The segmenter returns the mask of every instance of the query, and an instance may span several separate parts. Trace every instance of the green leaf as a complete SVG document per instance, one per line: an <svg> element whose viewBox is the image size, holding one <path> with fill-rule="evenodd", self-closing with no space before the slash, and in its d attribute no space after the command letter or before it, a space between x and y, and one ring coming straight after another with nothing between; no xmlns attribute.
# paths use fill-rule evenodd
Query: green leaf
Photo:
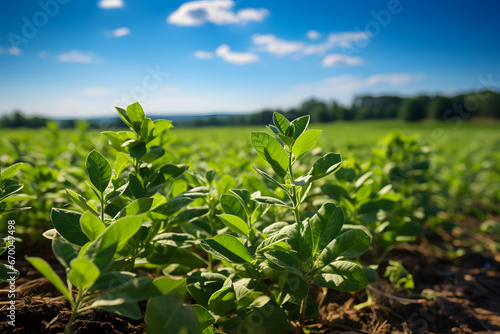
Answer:
<svg viewBox="0 0 500 334"><path fill-rule="evenodd" d="M172 198L165 203L155 208L153 211L166 216L170 216L176 212L187 206L191 203L196 199L202 197L207 196L209 192L207 187L198 187L182 193L173 198Z"/></svg>
<svg viewBox="0 0 500 334"><path fill-rule="evenodd" d="M99 306L99 308L108 312L114 313L119 315L125 317L135 320L139 320L143 318L142 312L140 306L136 303L126 303L115 305L107 305L103 300ZM115 301L113 301L109 304L111 304Z"/></svg>
<svg viewBox="0 0 500 334"><path fill-rule="evenodd" d="M100 274L100 272L96 265L90 261L87 257L79 257L72 260L70 264L71 269L68 273L68 278L72 284L82 290L92 285L96 281Z"/></svg>
<svg viewBox="0 0 500 334"><path fill-rule="evenodd" d="M220 214L216 216L227 226L233 231L237 233L240 233L248 237L249 235L248 227L247 223L237 216L228 214Z"/></svg>
<svg viewBox="0 0 500 334"><path fill-rule="evenodd" d="M147 196L147 190L144 184L144 182L141 176L135 173L130 173L129 176L129 187L133 194L136 198L143 198Z"/></svg>
<svg viewBox="0 0 500 334"><path fill-rule="evenodd" d="M295 141L293 137L287 136L280 133L279 132L278 136L282 141L284 144L290 147L291 147L294 142Z"/></svg>
<svg viewBox="0 0 500 334"><path fill-rule="evenodd" d="M162 294L158 288L154 284L149 277L145 276L135 277L99 295L99 299L94 302L94 306L102 305L104 301L108 301L107 305L110 305L109 301L116 301L112 304L117 305L125 303L141 302L153 297L161 296Z"/></svg>
<svg viewBox="0 0 500 334"><path fill-rule="evenodd" d="M236 186L236 182L235 178L230 175L226 174L221 176L216 183L217 193L219 194L223 194L228 192L230 188L232 188Z"/></svg>
<svg viewBox="0 0 500 334"><path fill-rule="evenodd" d="M123 195L123 194L127 189L129 185L129 183L127 182L115 189L110 190L105 194L104 201L109 204L110 203L111 203Z"/></svg>
<svg viewBox="0 0 500 334"><path fill-rule="evenodd" d="M125 123L127 125L130 127L132 127L132 124L129 118L125 109L119 107L115 107L115 108L122 119Z"/></svg>
<svg viewBox="0 0 500 334"><path fill-rule="evenodd" d="M134 278L135 274L128 272L121 272L113 271L107 273L101 274L94 284L88 289L89 292L93 292L97 290L107 290L121 285Z"/></svg>
<svg viewBox="0 0 500 334"><path fill-rule="evenodd" d="M303 275L293 272L288 272L287 275L287 284L289 288L292 295L298 300L302 300L308 296L309 294L309 286L307 281L304 277Z"/></svg>
<svg viewBox="0 0 500 334"><path fill-rule="evenodd" d="M89 211L93 213L94 215L98 217L99 215L87 202L87 201L84 197L77 193L69 189L66 189L66 192L71 200L82 209L85 211Z"/></svg>
<svg viewBox="0 0 500 334"><path fill-rule="evenodd" d="M136 158L137 160L141 160L147 153L147 149L146 144L144 141L140 140L136 140L132 139L133 140L129 140L123 144L121 145L125 147L127 147L129 152L131 156Z"/></svg>
<svg viewBox="0 0 500 334"><path fill-rule="evenodd" d="M376 270L372 268L364 266L362 266L362 269L367 279L370 284L375 282L378 278L378 274Z"/></svg>
<svg viewBox="0 0 500 334"><path fill-rule="evenodd" d="M290 246L284 241L288 238L286 237L288 236L277 233L275 233L275 234L265 239L261 242L257 248L256 252L260 252L259 253L270 250L280 250L290 248Z"/></svg>
<svg viewBox="0 0 500 334"><path fill-rule="evenodd" d="M145 118L145 114L141 106L138 102L135 102L127 107L126 112L127 115L132 127L136 133L140 133L142 124Z"/></svg>
<svg viewBox="0 0 500 334"><path fill-rule="evenodd" d="M168 233L163 233L155 236L153 239L154 242L179 248L188 248L194 245L196 241L195 237L190 234L185 233L181 233L167 232Z"/></svg>
<svg viewBox="0 0 500 334"><path fill-rule="evenodd" d="M286 135L287 133L288 128L290 127L290 123L286 117L279 113L275 112L273 114L273 121L274 125L278 128L283 135Z"/></svg>
<svg viewBox="0 0 500 334"><path fill-rule="evenodd" d="M130 159L125 153L121 152L119 152L116 157L114 167L114 171L117 176L120 176L125 169L130 165Z"/></svg>
<svg viewBox="0 0 500 334"><path fill-rule="evenodd" d="M161 265L165 265L169 264L177 251L176 247L171 245L159 243L155 243L152 248L151 252L146 258L148 263L152 264Z"/></svg>
<svg viewBox="0 0 500 334"><path fill-rule="evenodd" d="M192 334L201 334L202 332L197 316L191 307L185 306L182 299L175 295L169 295L165 296L152 298L147 303L145 319L146 324L146 328L145 332L153 334L169 334L173 333Z"/></svg>
<svg viewBox="0 0 500 334"><path fill-rule="evenodd" d="M328 153L321 158L315 162L312 168L308 174L312 176L310 182L320 179L339 170L343 162L340 154Z"/></svg>
<svg viewBox="0 0 500 334"><path fill-rule="evenodd" d="M141 227L142 217L132 216L122 218L116 221L109 226L94 240L87 246L85 250L80 252L79 256L85 256L95 263L102 272L113 260L114 254L122 249L128 241Z"/></svg>
<svg viewBox="0 0 500 334"><path fill-rule="evenodd" d="M308 126L310 119L310 117L311 116L308 115L297 118L291 122L291 124L294 128L294 132L292 137L296 140L299 138Z"/></svg>
<svg viewBox="0 0 500 334"><path fill-rule="evenodd" d="M217 235L209 239L201 241L201 247L207 252L221 259L234 263L240 263L251 262L253 259L251 255L248 252L246 248L236 237L229 235Z"/></svg>
<svg viewBox="0 0 500 334"><path fill-rule="evenodd" d="M183 298L186 290L186 279L176 279L168 277L163 276L156 279L153 282L154 285L163 296L169 293L177 293Z"/></svg>
<svg viewBox="0 0 500 334"><path fill-rule="evenodd" d="M68 301L72 302L73 298L71 294L61 279L54 271L48 263L44 260L40 258L36 257L26 257L26 260L50 281L61 293Z"/></svg>
<svg viewBox="0 0 500 334"><path fill-rule="evenodd" d="M112 173L111 167L109 163L103 155L95 150L93 150L88 156L86 162L86 168L90 179L95 188L101 193L103 193L107 187L111 179Z"/></svg>
<svg viewBox="0 0 500 334"><path fill-rule="evenodd" d="M235 195L240 202L244 209L250 213L250 211L252 211L253 202L252 198L252 194L248 190L244 189L230 189L230 192Z"/></svg>
<svg viewBox="0 0 500 334"><path fill-rule="evenodd" d="M228 314L231 310L235 309L237 305L236 294L232 284L230 286L226 286L217 291L210 296L208 303L209 310L214 314L220 316L224 316Z"/></svg>
<svg viewBox="0 0 500 334"><path fill-rule="evenodd" d="M3 192L0 192L0 202L4 201L6 198L15 193L19 191L23 188L23 185L16 182L12 180L7 180L6 182L6 186L4 187Z"/></svg>
<svg viewBox="0 0 500 334"><path fill-rule="evenodd" d="M219 273L211 272L195 271L187 275L187 290L196 301L198 305L199 304L205 307L208 307L208 302L211 295L223 287L225 280L226 282L227 277Z"/></svg>
<svg viewBox="0 0 500 334"><path fill-rule="evenodd" d="M267 252L264 254L267 259L276 265L288 271L296 274L301 275L300 265L298 261L291 255L283 251L276 250L272 250Z"/></svg>
<svg viewBox="0 0 500 334"><path fill-rule="evenodd" d="M163 147L159 146L150 146L146 154L142 157L142 160L145 162L150 163L156 160L165 155L165 150Z"/></svg>
<svg viewBox="0 0 500 334"><path fill-rule="evenodd" d="M267 133L263 132L251 132L251 141L254 148L259 155L270 164L273 169L280 177L284 177L288 168L288 164L289 160L288 156L284 149L272 136Z"/></svg>
<svg viewBox="0 0 500 334"><path fill-rule="evenodd" d="M307 130L301 135L296 140L292 148L292 151L296 159L298 159L305 155L314 145L320 137L322 130Z"/></svg>
<svg viewBox="0 0 500 334"><path fill-rule="evenodd" d="M197 317L201 327L202 331L215 324L216 320L215 319L209 311L202 306L198 305L194 304L196 305L191 305L192 310L193 310Z"/></svg>
<svg viewBox="0 0 500 334"><path fill-rule="evenodd" d="M311 247L311 254L315 254L318 250L322 250L339 234L344 222L344 216L341 208L332 203L328 202L323 204L319 210L309 219L304 229L305 234L304 238L305 242L309 243Z"/></svg>
<svg viewBox="0 0 500 334"><path fill-rule="evenodd" d="M125 142L130 139L131 132L123 131L117 132L109 131L105 131L101 133L104 134L107 138L110 145L116 150L123 153L127 150L121 145Z"/></svg>
<svg viewBox="0 0 500 334"><path fill-rule="evenodd" d="M71 244L65 239L58 234L56 234L52 241L52 249L54 254L57 259L65 269L69 268L71 262L77 255Z"/></svg>
<svg viewBox="0 0 500 334"><path fill-rule="evenodd" d="M290 324L283 310L276 306L269 304L263 307L256 309L249 313L238 317L235 317L220 323L226 331L233 333L278 334L290 331Z"/></svg>
<svg viewBox="0 0 500 334"><path fill-rule="evenodd" d="M288 194L289 192L287 188L285 187L279 182L270 176L270 175L263 171L253 166L252 166L258 173L266 179L270 181L278 186L284 190Z"/></svg>
<svg viewBox="0 0 500 334"><path fill-rule="evenodd" d="M268 128L274 133L277 135L281 132L280 131L276 126L272 125L268 125L267 128Z"/></svg>
<svg viewBox="0 0 500 334"><path fill-rule="evenodd" d="M317 285L321 287L334 289L342 291L346 291L353 292L358 291L366 287L369 283L361 267L353 262L345 261L335 261L325 267L319 275L315 277L314 282Z"/></svg>
<svg viewBox="0 0 500 334"><path fill-rule="evenodd" d="M12 278L16 279L20 276L20 272L18 270L14 269L15 270L10 269L10 267L4 264L0 264L0 282L3 282L11 280Z"/></svg>
<svg viewBox="0 0 500 334"><path fill-rule="evenodd" d="M267 204L275 206L286 207L290 207L289 205L282 201L282 200L271 197L265 196L261 196L257 197L254 197L253 199L258 202L263 204Z"/></svg>
<svg viewBox="0 0 500 334"><path fill-rule="evenodd" d="M89 241L89 239L82 230L80 224L80 218L82 214L72 211L55 208L52 208L51 213L51 219L54 226L58 233L63 237L70 242L79 246L82 246Z"/></svg>
<svg viewBox="0 0 500 334"><path fill-rule="evenodd" d="M356 188L358 188L362 186L368 179L370 177L374 174L372 173L374 172L370 171L361 176L356 180L355 184L354 184Z"/></svg>
<svg viewBox="0 0 500 334"><path fill-rule="evenodd" d="M140 198L135 200L124 208L116 215L114 219L118 219L127 216L135 216L145 214L151 209L153 202L153 198Z"/></svg>
<svg viewBox="0 0 500 334"><path fill-rule="evenodd" d="M371 237L364 231L360 229L353 230L349 230L341 234L327 245L319 255L319 266L323 267L336 260L349 259L357 257L361 255L367 251L371 242Z"/></svg>
<svg viewBox="0 0 500 334"><path fill-rule="evenodd" d="M106 225L97 217L92 213L90 211L86 211L80 218L80 225L82 230L85 234L90 240L94 240L106 229Z"/></svg>
<svg viewBox="0 0 500 334"><path fill-rule="evenodd" d="M20 169L22 165L22 163L17 163L13 165L12 165L1 171L0 176L0 184L9 179L10 179L16 175Z"/></svg>
<svg viewBox="0 0 500 334"><path fill-rule="evenodd" d="M164 176L165 180L169 180L171 178L175 178L183 174L189 167L189 166L181 164L176 165L174 164L166 164L160 168L160 172L159 173Z"/></svg>
<svg viewBox="0 0 500 334"><path fill-rule="evenodd" d="M247 216L245 208L239 199L235 196L231 194L222 194L221 196L220 203L224 212L228 214L234 215L240 217L243 221L247 221Z"/></svg>
<svg viewBox="0 0 500 334"><path fill-rule="evenodd" d="M215 176L215 170L211 169L213 170L210 170L205 173L205 177L207 181L207 186L211 186L214 180Z"/></svg>
<svg viewBox="0 0 500 334"><path fill-rule="evenodd" d="M154 139L154 125L151 119L149 118L144 118L144 119L141 126L140 133L140 138L146 142L149 142Z"/></svg>
<svg viewBox="0 0 500 334"><path fill-rule="evenodd" d="M172 121L162 119L158 119L153 122L155 126L155 129L154 134L157 136L170 129L174 127L172 124Z"/></svg>

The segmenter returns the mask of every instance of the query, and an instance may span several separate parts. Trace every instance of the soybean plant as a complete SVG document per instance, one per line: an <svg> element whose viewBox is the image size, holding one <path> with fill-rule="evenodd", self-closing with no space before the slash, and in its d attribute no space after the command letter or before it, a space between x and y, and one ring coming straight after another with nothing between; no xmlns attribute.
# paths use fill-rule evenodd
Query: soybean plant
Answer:
<svg viewBox="0 0 500 334"><path fill-rule="evenodd" d="M330 288L342 291L358 291L370 283L376 276L374 271L351 260L358 257L369 249L372 237L367 229L361 226L344 225L344 216L341 208L330 202L325 203L311 216L303 218L301 206L314 182L337 172L343 163L340 154L328 153L316 161L307 173L299 176L294 173L294 165L312 149L321 134L321 130L308 130L309 116L300 117L290 122L282 114L274 113L273 118L274 124L269 126L272 134L265 132L251 132L251 142L258 155L269 164L275 175L254 167L257 172L266 180L271 182L281 189L285 197L262 196L258 193L239 196L238 200L249 208L255 203L286 208L293 212L294 222L277 222L269 226L259 233L261 241L254 249L249 242L252 237L249 232L252 228L251 220L245 221L243 213L248 217L248 211L239 213L233 210L232 214L240 219L224 215L220 217L230 229L245 236L248 241L242 242L239 238L229 235L219 235L202 242L202 247L215 256L228 262L243 264L256 277L277 280L281 291L272 301L285 311L290 320L297 320L302 325L307 313L312 316L317 308L309 297L309 285L313 283L322 288Z"/></svg>

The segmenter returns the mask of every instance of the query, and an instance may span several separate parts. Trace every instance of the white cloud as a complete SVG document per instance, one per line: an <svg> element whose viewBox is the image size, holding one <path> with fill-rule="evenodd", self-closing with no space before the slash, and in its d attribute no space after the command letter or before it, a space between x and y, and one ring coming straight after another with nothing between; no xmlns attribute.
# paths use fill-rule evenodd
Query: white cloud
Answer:
<svg viewBox="0 0 500 334"><path fill-rule="evenodd" d="M259 55L252 53L245 53L235 52L231 51L227 44L223 44L216 49L215 54L222 59L227 62L239 65L253 63L259 60Z"/></svg>
<svg viewBox="0 0 500 334"><path fill-rule="evenodd" d="M401 74L379 75L374 75L368 78L367 77L366 83L369 85L376 85L381 83L385 83L393 85L402 85L422 77L421 75L415 75L407 73L403 73Z"/></svg>
<svg viewBox="0 0 500 334"><path fill-rule="evenodd" d="M351 66L355 66L360 64L362 63L362 59L358 57L354 57L347 56L343 54L337 53L333 54L331 54L324 57L322 61L322 65L325 67Z"/></svg>
<svg viewBox="0 0 500 334"><path fill-rule="evenodd" d="M307 32L307 36L309 39L316 40L314 39L319 39L321 35L320 34L318 31L314 30L310 30Z"/></svg>
<svg viewBox="0 0 500 334"><path fill-rule="evenodd" d="M129 35L131 31L130 30L128 27L120 27L122 28L118 28L112 31L111 30L110 36L115 37L121 37Z"/></svg>
<svg viewBox="0 0 500 334"><path fill-rule="evenodd" d="M90 87L86 89L85 89L83 93L87 96L104 96L109 95L113 92L111 89L103 87Z"/></svg>
<svg viewBox="0 0 500 334"><path fill-rule="evenodd" d="M213 53L209 51L198 50L194 52L194 57L200 59L209 59L213 58L214 54Z"/></svg>
<svg viewBox="0 0 500 334"><path fill-rule="evenodd" d="M351 31L347 32L337 33L332 33L328 35L326 42L317 44L308 45L304 50L305 55L313 54L324 54L329 50L336 47L348 48L352 47L354 42L360 42L370 38L369 32L360 32Z"/></svg>
<svg viewBox="0 0 500 334"><path fill-rule="evenodd" d="M49 54L45 51L41 51L38 53L38 57L41 58L46 58L48 55Z"/></svg>
<svg viewBox="0 0 500 334"><path fill-rule="evenodd" d="M58 57L58 61L61 62L86 63L84 64L99 63L101 60L97 58L94 52L85 52L76 50L72 50L64 54L59 55Z"/></svg>
<svg viewBox="0 0 500 334"><path fill-rule="evenodd" d="M205 0L200 1L193 1L182 4L177 10L170 14L167 18L168 23L180 26L200 26L208 22L210 22L218 25L239 23L244 24L253 21L259 22L269 15L269 11L264 8L257 9L251 8L243 9L236 12L232 10L235 5L234 0L215 0L211 1Z"/></svg>
<svg viewBox="0 0 500 334"><path fill-rule="evenodd" d="M278 38L274 35L270 34L265 35L257 34L252 35L252 40L254 44L262 46L262 48L258 51L265 51L278 56L284 56L298 51L302 49L304 45L302 42L296 42L288 41Z"/></svg>
<svg viewBox="0 0 500 334"><path fill-rule="evenodd" d="M121 8L124 7L124 3L123 0L102 0L98 2L98 7L105 9Z"/></svg>
<svg viewBox="0 0 500 334"><path fill-rule="evenodd" d="M7 48L9 49L7 50L10 55L17 56L21 55L22 53L21 49L20 49L16 47L9 47L11 48Z"/></svg>

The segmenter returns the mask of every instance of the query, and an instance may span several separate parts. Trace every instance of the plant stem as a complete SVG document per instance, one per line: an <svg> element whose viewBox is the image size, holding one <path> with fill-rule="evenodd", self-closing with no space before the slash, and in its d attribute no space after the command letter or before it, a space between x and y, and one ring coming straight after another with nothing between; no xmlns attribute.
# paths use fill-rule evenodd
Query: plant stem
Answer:
<svg viewBox="0 0 500 334"><path fill-rule="evenodd" d="M212 254L208 253L208 268L209 272L212 272L213 270L213 258Z"/></svg>
<svg viewBox="0 0 500 334"><path fill-rule="evenodd" d="M101 193L101 220L104 224L104 216L105 212L104 201L104 193Z"/></svg>
<svg viewBox="0 0 500 334"><path fill-rule="evenodd" d="M301 327L304 321L307 304L307 296L301 301L300 310L299 320Z"/></svg>
<svg viewBox="0 0 500 334"><path fill-rule="evenodd" d="M83 295L83 290L79 290L78 294L74 303L72 306L73 308L72 313L70 317L69 321L65 330L65 334L71 334L72 330L72 326L75 319L78 313L79 306L81 302Z"/></svg>
<svg viewBox="0 0 500 334"><path fill-rule="evenodd" d="M293 208L295 219L297 226L298 237L299 241L299 245L301 244L302 226L300 216L299 205L300 207L301 202L297 192L297 188L294 184L294 179L292 165L292 155L290 152L289 159L289 172L290 180L293 186L292 191L294 206ZM307 296L301 301L300 308L299 322L302 327L305 316L306 309L307 303Z"/></svg>

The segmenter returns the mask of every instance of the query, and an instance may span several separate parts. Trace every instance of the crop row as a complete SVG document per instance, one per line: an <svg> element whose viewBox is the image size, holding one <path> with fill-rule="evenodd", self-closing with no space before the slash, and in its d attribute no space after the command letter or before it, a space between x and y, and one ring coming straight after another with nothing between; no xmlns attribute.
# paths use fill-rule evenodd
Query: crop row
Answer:
<svg viewBox="0 0 500 334"><path fill-rule="evenodd" d="M145 319L147 333L198 333L239 332L278 333L303 325L304 320L318 316L318 305L310 295L311 286L344 291L359 291L377 279L376 267L395 244L412 241L442 228L452 228L452 217L471 212L498 211L499 156L495 155L479 162L457 157L452 167L437 174L438 167L449 165L418 139L393 132L371 151L368 159L350 154L345 162L339 153L326 153L315 146L321 134L320 130L309 129L309 115L290 121L276 112L267 132L255 131L250 134L250 143L190 144L171 135L171 121L147 119L139 103L117 110L129 131L103 131L107 144L88 135L83 122L77 132L67 134L50 123L45 147L33 151L31 138L23 142L11 137L11 166L0 170L0 214L18 215L23 218L17 232L25 238L41 235L51 240L53 253L66 272L66 277L60 277L43 258L27 257L28 261L48 279L70 303L72 314L66 330L70 333L74 319L80 312L97 307L133 319ZM402 266L393 263L387 274L394 284L401 284ZM8 280L9 267L0 265L0 279ZM499 228L492 221L481 226L486 232ZM138 305L147 301L145 309ZM146 273L155 273L153 280Z"/></svg>

